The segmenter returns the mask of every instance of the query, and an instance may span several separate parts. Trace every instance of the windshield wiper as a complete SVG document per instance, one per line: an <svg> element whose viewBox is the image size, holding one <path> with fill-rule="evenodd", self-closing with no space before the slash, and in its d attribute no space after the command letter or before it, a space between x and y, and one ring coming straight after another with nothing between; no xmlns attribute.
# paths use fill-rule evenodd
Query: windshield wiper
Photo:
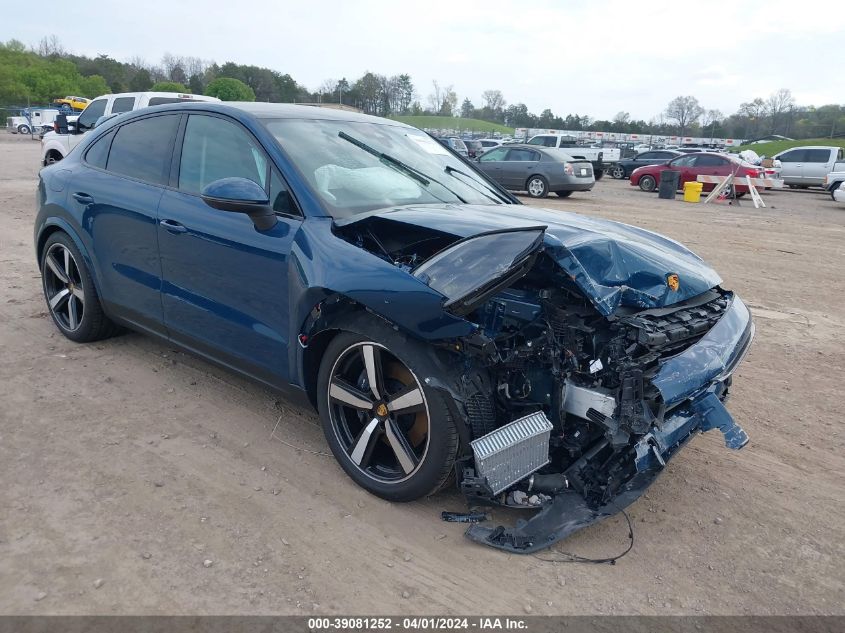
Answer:
<svg viewBox="0 0 845 633"><path fill-rule="evenodd" d="M454 177L456 173L464 176L472 182L461 181L464 182L476 191L491 200L500 204L504 201L504 203L510 203L511 201L494 188L487 184L481 181L477 181L469 174L451 166L447 165L444 169L445 172ZM496 195L496 199L473 185L475 183L479 183L484 186L484 188Z"/></svg>
<svg viewBox="0 0 845 633"><path fill-rule="evenodd" d="M457 198L462 203L467 204L466 200L454 191L439 181L411 166L388 154L381 152L340 130L338 136L376 157L383 163L406 175L426 187L428 187L432 182L437 184ZM443 202L447 202L439 198Z"/></svg>

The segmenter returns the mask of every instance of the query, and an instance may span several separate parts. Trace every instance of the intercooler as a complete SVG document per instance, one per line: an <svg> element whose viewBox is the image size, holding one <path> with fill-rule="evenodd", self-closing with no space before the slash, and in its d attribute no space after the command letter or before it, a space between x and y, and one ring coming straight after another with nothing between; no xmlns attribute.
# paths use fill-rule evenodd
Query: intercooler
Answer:
<svg viewBox="0 0 845 633"><path fill-rule="evenodd" d="M485 478L493 493L497 494L549 463L549 441L552 425L543 412L539 411L522 417L471 442L478 476Z"/></svg>

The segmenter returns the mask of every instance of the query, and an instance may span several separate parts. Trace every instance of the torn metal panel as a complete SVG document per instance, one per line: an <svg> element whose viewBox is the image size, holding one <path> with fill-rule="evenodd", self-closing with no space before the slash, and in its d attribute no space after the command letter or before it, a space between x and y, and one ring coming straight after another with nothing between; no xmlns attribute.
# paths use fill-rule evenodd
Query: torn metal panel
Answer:
<svg viewBox="0 0 845 633"><path fill-rule="evenodd" d="M754 334L754 328L750 312L741 299L732 295L730 306L722 318L695 344L675 356L664 361L658 373L652 380L652 384L659 390L665 403L670 406L682 401L712 381L729 376L740 362L749 348Z"/></svg>

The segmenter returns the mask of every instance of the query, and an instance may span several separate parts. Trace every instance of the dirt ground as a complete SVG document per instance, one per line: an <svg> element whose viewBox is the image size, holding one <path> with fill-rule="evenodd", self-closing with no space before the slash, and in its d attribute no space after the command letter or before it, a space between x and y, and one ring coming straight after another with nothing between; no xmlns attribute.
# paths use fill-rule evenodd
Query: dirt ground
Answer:
<svg viewBox="0 0 845 633"><path fill-rule="evenodd" d="M753 309L758 330L754 346L735 379L730 408L752 439L740 453L726 450L719 432L700 436L680 453L646 495L630 508L637 544L616 566L557 564L503 553L469 543L460 525L440 522L441 509L462 510L460 495L450 492L422 502L392 505L362 491L344 475L327 451L314 411L297 409L261 387L135 333L92 345L77 345L61 337L46 312L31 242L39 143L0 132L0 453L0 614L446 614L845 614L845 446L840 395L845 375L845 280L842 276L845 208L818 191L766 193L767 209L664 201L617 181L601 180L592 192L541 201L545 207L582 212L643 226L684 242L712 264ZM588 557L621 553L628 541L621 515L578 533L556 548Z"/></svg>

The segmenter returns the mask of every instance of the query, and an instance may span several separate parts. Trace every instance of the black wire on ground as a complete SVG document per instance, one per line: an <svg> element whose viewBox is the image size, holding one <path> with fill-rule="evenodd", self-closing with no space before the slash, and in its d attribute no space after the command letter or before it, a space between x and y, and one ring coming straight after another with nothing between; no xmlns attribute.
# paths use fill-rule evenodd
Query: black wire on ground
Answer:
<svg viewBox="0 0 845 633"><path fill-rule="evenodd" d="M632 549L634 545L634 535L632 523L626 511L622 508L621 513L626 519L629 531L628 535L630 542L626 550L620 554L613 557L594 559L566 552L554 552L561 555L560 557L544 557L537 554L532 555L537 559L545 562L560 563L606 564L615 565L617 561L629 553Z"/></svg>

